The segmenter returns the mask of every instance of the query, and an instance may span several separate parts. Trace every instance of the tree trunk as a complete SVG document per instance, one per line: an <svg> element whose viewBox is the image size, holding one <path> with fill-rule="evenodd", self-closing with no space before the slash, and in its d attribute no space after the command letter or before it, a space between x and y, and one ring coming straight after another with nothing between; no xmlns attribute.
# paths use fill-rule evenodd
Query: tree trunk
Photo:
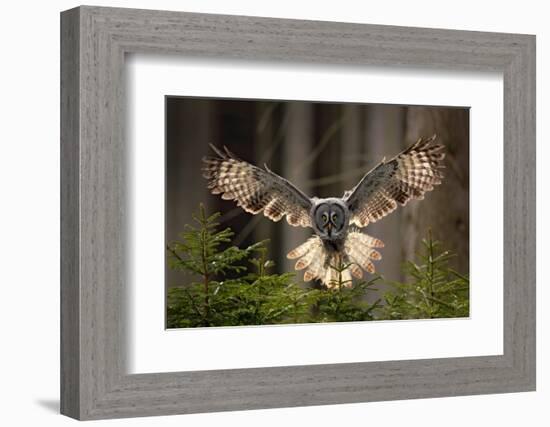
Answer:
<svg viewBox="0 0 550 427"><path fill-rule="evenodd" d="M469 110L464 108L418 107L409 107L407 111L406 134L406 141L409 145L420 137L427 137L437 133L437 142L446 145L444 177L442 184L426 195L424 200L410 202L404 210L403 227L407 238L403 245L404 259L413 260L420 247L421 238L426 237L430 227L434 239L441 241L442 248L451 250L457 254L450 265L462 273L469 273Z"/></svg>
<svg viewBox="0 0 550 427"><path fill-rule="evenodd" d="M381 161L384 157L388 159L399 152L402 148L404 133L404 112L402 107L398 106L375 105L367 107L365 138L365 156L366 162L365 173ZM385 247L381 249L382 259L375 263L377 273L383 275L384 279L391 281L402 279L401 265L402 261L401 247L403 239L401 227L403 211L399 209L377 222L370 224L364 232L385 242ZM378 298L386 289L383 285L377 285L380 291Z"/></svg>
<svg viewBox="0 0 550 427"><path fill-rule="evenodd" d="M311 103L299 102L287 103L286 110L286 114L288 114L288 126L285 135L283 151L284 160L281 172L283 176L311 197L312 195L307 187L307 182L311 176L311 167L302 165L303 161L311 150L313 146L313 107ZM286 254L304 242L313 234L311 228L293 227L287 224L286 220L282 220L284 227L282 227L282 253L279 254L278 265L282 267L282 271L294 271L294 265L297 260L287 260ZM297 273L297 280L302 280L302 274Z"/></svg>

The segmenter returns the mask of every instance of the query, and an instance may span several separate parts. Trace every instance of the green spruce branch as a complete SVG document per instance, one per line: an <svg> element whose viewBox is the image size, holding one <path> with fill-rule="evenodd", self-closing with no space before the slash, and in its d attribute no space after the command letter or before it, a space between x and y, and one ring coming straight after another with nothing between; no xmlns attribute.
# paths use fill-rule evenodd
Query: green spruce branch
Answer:
<svg viewBox="0 0 550 427"><path fill-rule="evenodd" d="M381 318L396 319L411 319L457 317L467 317L469 313L469 280L467 276L458 273L449 267L448 263L456 255L449 251L441 249L441 243L433 239L431 230L428 230L428 237L422 240L422 249L417 255L418 263L407 261L403 269L408 279L404 282L391 282L393 290L384 295L385 303L381 314Z"/></svg>

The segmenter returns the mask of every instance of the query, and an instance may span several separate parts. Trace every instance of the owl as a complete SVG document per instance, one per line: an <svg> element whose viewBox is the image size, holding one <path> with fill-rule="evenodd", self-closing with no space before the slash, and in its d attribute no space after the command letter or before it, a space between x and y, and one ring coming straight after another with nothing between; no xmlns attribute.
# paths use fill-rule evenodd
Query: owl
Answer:
<svg viewBox="0 0 550 427"><path fill-rule="evenodd" d="M380 248L384 246L382 241L365 233L361 229L381 219L412 199L422 200L426 192L442 182L443 176L441 171L445 154L443 145L434 143L436 135L429 138L421 138L389 161L384 159L364 175L354 188L345 192L343 196L326 198L309 197L286 179L276 174L265 165L263 169L240 159L225 147L223 151L211 145L216 156L203 158L203 175L208 181L208 187L212 194L219 194L222 199L235 201L245 211L255 215L261 212L268 218L276 222L284 217L291 226L312 228L314 233L308 240L288 253L287 258L296 259L295 270L304 270L304 281L319 280L329 288L339 285L352 286L352 276L361 280L365 271L372 274L376 271L373 261L381 259Z"/></svg>

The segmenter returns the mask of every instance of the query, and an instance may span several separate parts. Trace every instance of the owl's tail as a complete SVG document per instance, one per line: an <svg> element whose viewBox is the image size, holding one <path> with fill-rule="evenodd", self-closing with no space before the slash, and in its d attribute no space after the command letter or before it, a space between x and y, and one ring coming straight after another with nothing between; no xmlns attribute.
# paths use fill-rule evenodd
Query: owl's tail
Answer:
<svg viewBox="0 0 550 427"><path fill-rule="evenodd" d="M287 254L288 259L298 259L295 265L296 270L305 270L304 281L309 281L315 279L322 281L327 287L332 288L339 286L352 287L352 276L359 279L363 277L363 269L372 274L375 270L372 260L382 259L380 253L374 249L385 246L382 241L358 231L351 231L344 242L343 250L339 252L326 250L321 238L314 236Z"/></svg>

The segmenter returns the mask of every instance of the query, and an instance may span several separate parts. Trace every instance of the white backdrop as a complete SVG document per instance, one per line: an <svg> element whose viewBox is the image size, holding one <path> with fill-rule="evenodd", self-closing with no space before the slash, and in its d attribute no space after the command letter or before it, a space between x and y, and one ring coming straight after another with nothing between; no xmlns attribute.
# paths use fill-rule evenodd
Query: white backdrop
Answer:
<svg viewBox="0 0 550 427"><path fill-rule="evenodd" d="M3 44L0 86L2 137L0 152L0 178L3 202L0 211L0 283L3 289L0 310L3 340L0 361L4 369L0 389L2 405L0 416L3 426L34 425L50 426L67 425L73 421L58 415L59 347L59 11L79 4L72 1L6 3L3 8L3 24L0 28ZM549 137L549 128L541 119L550 115L548 85L543 76L550 75L549 30L543 2L527 0L520 3L486 2L463 0L444 8L441 1L358 2L353 0L335 2L305 1L204 0L184 1L97 1L99 5L310 19L537 34L538 114L538 219L548 215L548 187L549 171L541 166L549 151L541 143ZM538 392L510 394L268 410L109 421L109 425L131 426L162 425L214 426L301 425L331 426L347 422L351 423L420 426L463 426L488 420L497 426L544 426L549 424L550 372L543 360L548 358L550 317L541 302L550 299L550 293L543 286L549 275L538 267ZM548 258L548 251L543 243L544 237L550 237L544 223L538 220L539 261Z"/></svg>
<svg viewBox="0 0 550 427"><path fill-rule="evenodd" d="M134 373L241 368L378 361L502 354L502 323L503 135L503 85L501 73L444 71L401 69L397 71L383 67L365 67L354 71L316 66L310 67L247 61L193 60L143 54L126 58L129 161L130 212L129 217L131 240L128 256L131 274L128 287L129 313L129 372ZM470 106L470 179L473 184L470 190L470 315L468 319L438 319L397 322L360 322L252 327L164 330L164 288L152 284L164 283L165 259L162 250L165 236L164 223L164 150L150 141L162 141L165 135L164 96L171 95L269 99L294 99L422 105ZM483 242L492 242L492 251L485 251ZM224 358L219 357L219 348L224 348ZM494 158L493 164L487 165L486 158ZM189 348L202 349L196 352L188 352Z"/></svg>

